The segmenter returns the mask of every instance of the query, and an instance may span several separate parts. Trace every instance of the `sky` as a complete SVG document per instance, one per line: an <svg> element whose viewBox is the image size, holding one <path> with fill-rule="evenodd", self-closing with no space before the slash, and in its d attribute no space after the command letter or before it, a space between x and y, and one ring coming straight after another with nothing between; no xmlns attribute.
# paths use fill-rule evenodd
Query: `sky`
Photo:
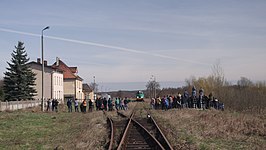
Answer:
<svg viewBox="0 0 266 150"><path fill-rule="evenodd" d="M246 77L254 81L265 81L266 73L266 50L266 0L221 0L217 1L209 0L115 0L67 0L48 0L44 1L38 0L0 0L0 78L4 76L8 61L10 61L12 52L19 41L23 42L28 55L33 62L41 55L40 35L43 28L50 25L50 29L44 31L44 56L50 65L55 62L57 56L69 66L77 66L79 75L83 78L85 83L93 82L94 75L97 83L101 83L102 89L113 90L112 83L123 83L115 89L144 89L145 83L150 80L152 75L161 83L170 83L164 86L176 86L192 76L203 77L210 75L212 66L219 61L227 80L234 81ZM137 86L136 83L142 83Z"/></svg>

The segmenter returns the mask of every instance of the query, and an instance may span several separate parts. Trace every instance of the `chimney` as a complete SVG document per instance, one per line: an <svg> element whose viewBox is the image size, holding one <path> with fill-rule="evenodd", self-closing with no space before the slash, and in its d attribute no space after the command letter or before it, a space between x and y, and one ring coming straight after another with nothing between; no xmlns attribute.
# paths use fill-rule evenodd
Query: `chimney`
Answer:
<svg viewBox="0 0 266 150"><path fill-rule="evenodd" d="M59 66L59 62L60 58L58 57L56 57L56 66Z"/></svg>
<svg viewBox="0 0 266 150"><path fill-rule="evenodd" d="M44 66L47 66L47 60L44 60Z"/></svg>
<svg viewBox="0 0 266 150"><path fill-rule="evenodd" d="M40 64L41 64L41 59L39 58L37 58L37 63Z"/></svg>

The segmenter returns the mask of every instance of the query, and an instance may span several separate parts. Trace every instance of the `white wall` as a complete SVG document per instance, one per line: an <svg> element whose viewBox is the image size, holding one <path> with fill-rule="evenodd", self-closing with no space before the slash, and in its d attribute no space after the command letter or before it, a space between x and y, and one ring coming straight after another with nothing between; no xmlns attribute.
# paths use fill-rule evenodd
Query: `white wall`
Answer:
<svg viewBox="0 0 266 150"><path fill-rule="evenodd" d="M52 98L57 99L63 100L64 98L64 88L63 75L62 73L56 72L54 71L52 74Z"/></svg>
<svg viewBox="0 0 266 150"><path fill-rule="evenodd" d="M36 74L35 78L36 77L35 83L36 85L35 87L37 91L37 95L33 97L35 98L33 99L37 99L41 100L42 98L42 71L36 68L38 66L32 66L32 71ZM52 96L51 89L52 91L51 80L51 74L45 67L44 78L44 98L47 99L51 98Z"/></svg>
<svg viewBox="0 0 266 150"><path fill-rule="evenodd" d="M83 97L82 86L82 81L78 80L76 80L76 98L80 100L81 99L83 99L84 95Z"/></svg>

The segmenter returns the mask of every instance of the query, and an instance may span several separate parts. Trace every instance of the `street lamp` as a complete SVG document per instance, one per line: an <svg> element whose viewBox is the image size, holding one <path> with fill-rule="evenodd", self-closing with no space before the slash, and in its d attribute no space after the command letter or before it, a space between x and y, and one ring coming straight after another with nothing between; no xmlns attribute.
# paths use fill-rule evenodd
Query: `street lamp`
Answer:
<svg viewBox="0 0 266 150"><path fill-rule="evenodd" d="M43 44L43 31L49 29L49 26L45 27L43 30L42 28L41 42L41 47L42 61L42 111L44 111L44 59Z"/></svg>
<svg viewBox="0 0 266 150"><path fill-rule="evenodd" d="M154 86L155 90L154 92L155 92L154 96L155 94L154 98L156 98L156 88L157 84L156 81L156 77L154 75L154 80L155 88Z"/></svg>
<svg viewBox="0 0 266 150"><path fill-rule="evenodd" d="M95 87L95 76L93 76L94 81L93 86L93 97L95 103L96 100Z"/></svg>

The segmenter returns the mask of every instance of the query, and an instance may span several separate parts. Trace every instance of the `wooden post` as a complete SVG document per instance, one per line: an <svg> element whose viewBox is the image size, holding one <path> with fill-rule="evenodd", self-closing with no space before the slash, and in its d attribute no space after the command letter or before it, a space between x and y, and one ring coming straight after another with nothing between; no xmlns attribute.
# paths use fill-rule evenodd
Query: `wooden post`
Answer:
<svg viewBox="0 0 266 150"><path fill-rule="evenodd" d="M19 108L19 101L17 99L17 111Z"/></svg>
<svg viewBox="0 0 266 150"><path fill-rule="evenodd" d="M8 103L6 99L6 109L4 110L7 110L7 107Z"/></svg>

